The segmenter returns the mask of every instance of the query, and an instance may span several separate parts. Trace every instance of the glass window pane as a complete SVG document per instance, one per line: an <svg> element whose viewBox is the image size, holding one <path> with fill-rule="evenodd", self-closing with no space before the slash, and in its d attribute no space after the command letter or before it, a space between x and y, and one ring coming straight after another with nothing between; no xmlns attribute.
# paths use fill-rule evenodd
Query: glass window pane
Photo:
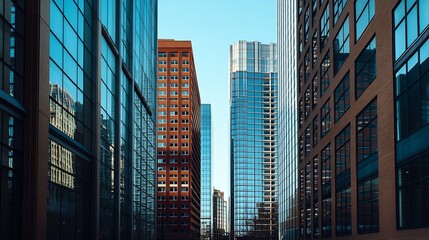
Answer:
<svg viewBox="0 0 429 240"><path fill-rule="evenodd" d="M429 7L429 1L425 0L420 0L419 3L419 8L420 26L420 34L429 24L429 13L428 15Z"/></svg>
<svg viewBox="0 0 429 240"><path fill-rule="evenodd" d="M417 26L418 28L417 17L417 7L414 7L411 11L407 16L407 47L411 45L417 37L418 35L418 31Z"/></svg>
<svg viewBox="0 0 429 240"><path fill-rule="evenodd" d="M405 26L405 21L403 21L398 27L395 31L395 60L397 60L402 54L405 50L405 46L406 42L405 37L406 37Z"/></svg>

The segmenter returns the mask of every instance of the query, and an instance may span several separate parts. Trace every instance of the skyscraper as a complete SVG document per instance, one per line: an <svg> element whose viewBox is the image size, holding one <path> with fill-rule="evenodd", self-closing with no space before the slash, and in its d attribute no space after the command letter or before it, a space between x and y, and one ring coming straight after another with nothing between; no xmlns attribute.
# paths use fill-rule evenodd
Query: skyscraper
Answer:
<svg viewBox="0 0 429 240"><path fill-rule="evenodd" d="M214 189L212 197L213 205L213 237L212 239L216 240L227 239L227 233L226 235L227 225L227 203L225 199L224 198L224 192L219 191L221 190Z"/></svg>
<svg viewBox="0 0 429 240"><path fill-rule="evenodd" d="M298 197L297 188L298 185L297 180L297 146L298 142L297 133L297 106L296 102L297 96L297 84L296 77L297 69L296 67L297 63L296 24L297 20L296 1L284 0L277 0L277 33L278 55L278 153L278 180L279 220L279 239L285 239L294 240L298 238L297 213L297 201Z"/></svg>
<svg viewBox="0 0 429 240"><path fill-rule="evenodd" d="M428 97L429 19L429 2L423 0L407 1L403 0L389 1L362 0L350 1L310 1L298 0L296 26L298 36L295 48L297 53L296 100L298 116L297 177L292 180L283 174L285 186L295 188L294 182L298 180L297 205L299 239L313 239L341 237L345 239L415 239L429 234L429 223L426 216L429 211L429 206L425 203L429 198L429 153L427 122ZM288 25L279 25L279 33L284 39L295 38ZM279 235L288 239L293 237L294 225L286 225ZM280 199L286 200L291 192L280 190ZM282 62L291 51L280 48ZM290 19L284 9L279 9L280 18ZM287 222L289 214L281 215L280 222ZM281 75L280 82L288 80ZM289 127L286 131L295 131Z"/></svg>
<svg viewBox="0 0 429 240"><path fill-rule="evenodd" d="M211 239L212 229L212 183L211 179L212 177L212 129L211 104L201 104L201 168L201 233L202 239Z"/></svg>
<svg viewBox="0 0 429 240"><path fill-rule="evenodd" d="M230 48L230 84L231 88L230 99L231 114L230 121L231 167L231 232L232 236L238 239L252 238L253 239L268 239L277 237L277 181L276 177L277 165L277 59L276 44L263 44L256 42L237 41Z"/></svg>
<svg viewBox="0 0 429 240"><path fill-rule="evenodd" d="M158 45L158 125L158 162L157 166L158 180L157 206L158 210L158 239L200 239L200 186L201 177L200 172L201 166L200 111L200 97L191 41L159 40Z"/></svg>
<svg viewBox="0 0 429 240"><path fill-rule="evenodd" d="M124 1L120 4L114 1L89 0L85 1L23 0L19 1L3 1L0 5L0 83L1 144L0 203L0 235L6 239L150 239L156 238L155 225L155 173L156 161L155 130L157 27L157 1Z"/></svg>

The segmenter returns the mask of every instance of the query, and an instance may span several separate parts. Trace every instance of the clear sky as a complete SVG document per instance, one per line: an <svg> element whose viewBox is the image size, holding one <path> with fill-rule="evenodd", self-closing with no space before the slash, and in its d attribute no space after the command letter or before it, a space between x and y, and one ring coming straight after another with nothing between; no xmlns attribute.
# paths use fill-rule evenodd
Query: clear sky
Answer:
<svg viewBox="0 0 429 240"><path fill-rule="evenodd" d="M258 41L265 43L276 43L276 0L158 0L158 37L162 39L191 40L192 44L201 98L202 103L208 103L212 105L212 129L213 133L212 146L212 167L212 185L229 196L229 106L229 46L234 42L239 40Z"/></svg>

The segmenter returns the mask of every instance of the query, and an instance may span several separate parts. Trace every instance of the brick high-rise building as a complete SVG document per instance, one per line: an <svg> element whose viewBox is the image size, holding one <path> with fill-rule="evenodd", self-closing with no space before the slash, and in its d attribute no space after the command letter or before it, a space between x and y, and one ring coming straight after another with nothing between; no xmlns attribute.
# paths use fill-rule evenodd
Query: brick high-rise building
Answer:
<svg viewBox="0 0 429 240"><path fill-rule="evenodd" d="M429 140L429 5L429 0L397 0L387 1L365 0L295 1L279 0L279 55L279 62L283 67L279 68L280 104L279 112L288 111L280 122L279 141L290 142L289 146L295 146L296 156L290 155L287 148L280 155L280 188L279 193L280 205L279 234L282 239L313 239L330 238L353 239L416 239L429 235ZM295 103L289 107L287 99L296 93ZM297 60L290 59L290 51L297 54ZM297 132L297 137L291 140L289 132ZM294 39L298 40L293 47L289 44ZM297 125L287 123L298 120Z"/></svg>
<svg viewBox="0 0 429 240"><path fill-rule="evenodd" d="M200 239L200 169L201 165L200 142L200 97L192 49L191 41L159 40L158 45L158 132L158 163L157 167L158 179L158 199L157 203L158 209L158 239Z"/></svg>

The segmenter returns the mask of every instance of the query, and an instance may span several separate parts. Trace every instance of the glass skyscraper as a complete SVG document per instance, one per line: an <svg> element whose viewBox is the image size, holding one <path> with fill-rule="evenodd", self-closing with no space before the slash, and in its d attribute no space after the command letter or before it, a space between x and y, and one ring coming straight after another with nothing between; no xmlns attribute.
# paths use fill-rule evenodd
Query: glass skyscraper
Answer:
<svg viewBox="0 0 429 240"><path fill-rule="evenodd" d="M212 184L211 180L212 174L212 129L211 104L201 104L201 115L200 119L201 133L201 199L201 233L202 239L210 239L211 234L212 230L212 198L211 194Z"/></svg>
<svg viewBox="0 0 429 240"><path fill-rule="evenodd" d="M277 158L277 44L263 44L256 42L239 41L230 46L230 84L231 88L230 99L231 114L230 121L231 167L231 235L238 239L250 238L255 239L275 239L277 234Z"/></svg>
<svg viewBox="0 0 429 240"><path fill-rule="evenodd" d="M295 240L298 236L297 234L298 228L296 223L297 219L297 156L297 146L298 142L297 137L297 129L296 78L296 18L296 1L284 0L277 0L277 23L278 65L278 106L279 113L278 118L278 174L279 224L279 239L283 240L286 239Z"/></svg>
<svg viewBox="0 0 429 240"><path fill-rule="evenodd" d="M0 2L0 86L1 144L0 203L0 235L8 239L153 239L157 236L155 230L156 110L157 0L136 1L90 0L75 1L49 0L18 1L6 0Z"/></svg>

